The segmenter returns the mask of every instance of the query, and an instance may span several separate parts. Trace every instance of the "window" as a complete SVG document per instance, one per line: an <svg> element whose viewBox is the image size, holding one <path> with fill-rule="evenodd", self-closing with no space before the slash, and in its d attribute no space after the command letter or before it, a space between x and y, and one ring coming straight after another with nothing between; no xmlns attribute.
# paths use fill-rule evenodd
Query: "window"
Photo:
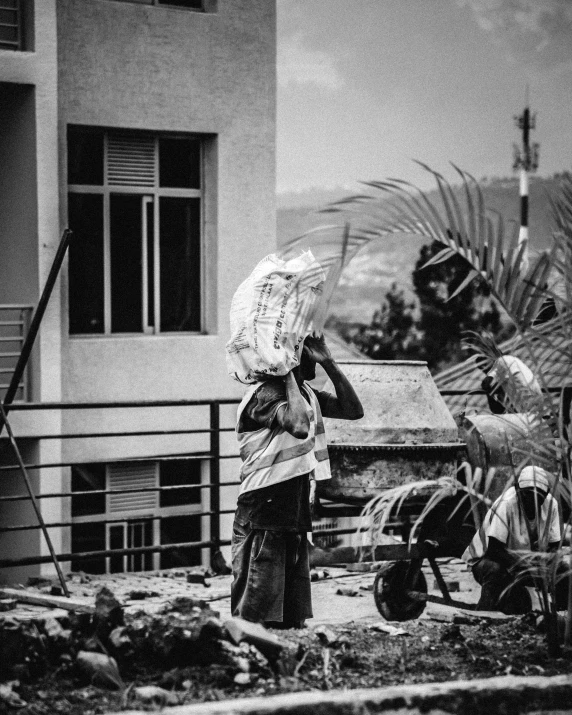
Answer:
<svg viewBox="0 0 572 715"><path fill-rule="evenodd" d="M71 526L71 535L72 553L99 551L105 550L106 546L106 532L104 523L78 523ZM94 557L90 559L72 559L71 564L72 571L82 571L93 574L100 574L105 573L105 559L102 557Z"/></svg>
<svg viewBox="0 0 572 715"><path fill-rule="evenodd" d="M128 461L108 464L95 463L72 466L71 476L72 482L72 553L111 550L117 551L146 546L176 544L201 541L203 525L203 496L205 490L191 487L202 483L203 462L196 459L169 459L161 461ZM160 568L201 564L201 549L191 547L179 547L171 551L123 553L86 559L72 558L72 570L81 570L91 573L110 573L144 571ZM160 492L156 487L168 487Z"/></svg>
<svg viewBox="0 0 572 715"><path fill-rule="evenodd" d="M201 485L201 462L197 460L182 460L174 459L161 462L159 466L160 487L181 487L185 485ZM197 488L180 489L175 489L162 491L160 495L160 507L176 506L186 504L201 504L202 490Z"/></svg>
<svg viewBox="0 0 572 715"><path fill-rule="evenodd" d="M108 525L108 544L110 549L116 550L153 546L153 523L151 519L145 520L128 520L121 524ZM108 559L108 573L114 573L148 571L153 569L154 563L154 557L152 552L135 552L137 553L112 555Z"/></svg>
<svg viewBox="0 0 572 715"><path fill-rule="evenodd" d="M19 50L23 49L23 15L20 0L2 0L0 4L0 49L9 50Z"/></svg>
<svg viewBox="0 0 572 715"><path fill-rule="evenodd" d="M116 132L75 127L68 127L68 221L75 235L70 247L69 264L69 334L149 334L169 332L199 332L203 329L202 278L203 143L199 137Z"/></svg>
<svg viewBox="0 0 572 715"><path fill-rule="evenodd" d="M34 48L34 0L0 0L0 50L7 50L32 52ZM216 11L205 7L204 12ZM205 0L206 5L213 0Z"/></svg>
<svg viewBox="0 0 572 715"><path fill-rule="evenodd" d="M183 516L167 517L161 520L160 537L162 544L175 544L201 540L201 521L199 516ZM162 569L200 565L201 561L201 553L199 549L188 547L181 547L167 551L161 553L160 564Z"/></svg>
<svg viewBox="0 0 572 715"><path fill-rule="evenodd" d="M202 12L216 12L217 0L121 0L119 1L132 3L179 8Z"/></svg>
<svg viewBox="0 0 572 715"><path fill-rule="evenodd" d="M155 4L160 5L173 6L196 10L203 10L203 0L155 0Z"/></svg>
<svg viewBox="0 0 572 715"><path fill-rule="evenodd" d="M106 496L103 492L106 488L106 468L104 464L95 464L77 465L73 466L71 472L72 502L71 512L72 518L105 513ZM88 492L97 492L92 495ZM73 495L76 491L81 493Z"/></svg>

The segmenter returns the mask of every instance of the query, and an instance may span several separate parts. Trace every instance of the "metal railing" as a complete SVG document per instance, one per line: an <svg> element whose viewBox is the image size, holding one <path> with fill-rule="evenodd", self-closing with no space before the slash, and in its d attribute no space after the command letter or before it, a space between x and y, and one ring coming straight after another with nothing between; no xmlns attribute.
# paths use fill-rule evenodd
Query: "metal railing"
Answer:
<svg viewBox="0 0 572 715"><path fill-rule="evenodd" d="M23 346L29 328L33 306L16 304L2 304L0 308L0 399L3 401ZM16 401L27 401L29 397L29 373L26 369L18 386L15 397Z"/></svg>
<svg viewBox="0 0 572 715"><path fill-rule="evenodd" d="M24 24L22 0L0 0L0 49L20 51L24 49Z"/></svg>
<svg viewBox="0 0 572 715"><path fill-rule="evenodd" d="M221 490L238 486L240 481L221 481L221 461L238 458L238 453L221 454L221 433L234 432L234 427L221 427L220 405L238 404L238 400L172 400L102 403L19 403L11 405L11 412L64 411L135 409L141 410L165 407L173 409L208 407L208 417L206 426L196 429L138 429L127 431L74 432L53 434L35 434L33 440L65 440L147 437L164 437L176 435L207 435L209 444L208 450L140 453L121 459L113 458L98 460L23 463L23 468L29 472L45 469L72 468L88 464L131 464L135 462L160 462L170 460L201 460L209 463L209 482L171 486L156 486L141 488L108 488L100 489L42 492L35 495L36 500L54 499L71 500L97 496L139 494L147 492L166 493L188 493L195 490L209 490L209 509L197 509L196 505L189 504L189 516L208 519L208 539L174 543L161 543L156 540L151 544L121 548L108 548L86 551L57 552L57 562L70 561L76 565L80 562L128 555L161 554L172 551L210 549L211 557L224 545L228 545L231 541L221 539L220 515L235 513L233 509L221 510ZM0 569L44 564L54 561L50 555L26 555L7 557L5 548L0 559ZM133 512L118 519L105 510L103 517L98 514L97 521L106 525L134 522L156 522L166 516ZM40 530L41 525L36 521L19 524L0 525L0 540L3 535ZM0 506L30 500L30 495L24 492L4 495L0 487ZM0 486L9 472L15 474L20 465L14 460L0 465ZM45 522L47 529L72 529L77 523L73 518L69 520Z"/></svg>
<svg viewBox="0 0 572 715"><path fill-rule="evenodd" d="M209 492L209 505L207 509L197 509L195 505L189 505L189 515L208 519L208 539L165 544L161 543L125 548L105 548L87 551L75 550L56 553L58 562L72 562L72 568L77 568L80 563L103 559L107 560L122 556L133 557L149 554L162 554L172 551L210 549L211 559L221 546L230 545L230 539L221 539L221 516L234 513L235 509L221 509L221 490L239 486L239 480L221 482L221 464L223 460L239 458L238 452L221 453L221 434L234 432L234 426L221 427L221 405L238 404L238 399L221 400L172 400L75 403L16 403L11 406L11 413L24 412L75 411L133 409L183 408L208 407L208 415L204 426L197 429L136 429L128 431L82 431L34 433L33 440L55 440L70 441L118 438L155 437L208 435L208 449L194 452L141 452L123 459L110 458L101 460L30 462L23 462L24 469L29 472L45 469L71 468L97 464L127 464L178 459L185 460L203 460L209 463L209 481L201 484L183 484L175 486L154 486L118 489L107 484L105 489L42 491L34 496L40 502L47 499L71 500L75 499L149 493L172 493L205 490ZM10 555L4 547L0 567L6 569L52 563L51 555ZM107 526L128 523L154 523L166 517L155 514L134 513L130 516L117 517L106 511L103 517L98 513L97 521ZM357 532L357 528L338 528L333 520L327 519L317 530L318 539L323 542ZM35 520L20 524L0 525L0 545L2 536L41 530L41 525ZM0 507L30 500L30 495L23 490L15 494L3 494L0 486ZM72 529L77 523L73 517L69 520L45 522L46 529ZM14 473L20 468L15 459L9 463L0 463L0 485L8 473Z"/></svg>
<svg viewBox="0 0 572 715"><path fill-rule="evenodd" d="M141 451L126 458L74 461L24 462L23 467L30 472L45 469L70 468L84 466L86 462L97 465L174 460L201 460L209 463L209 481L198 484L187 483L174 486L152 486L132 488L111 488L107 483L105 488L85 490L42 491L35 496L38 501L49 499L71 500L97 496L140 494L154 492L159 494L207 490L210 498L208 508L198 510L195 504L188 512L193 516L208 519L208 538L176 543L162 543L156 540L151 545L134 545L127 548L107 548L84 551L74 550L57 554L58 562L67 561L76 566L81 562L117 557L164 553L183 549L198 550L209 548L211 557L223 546L230 544L230 540L221 538L221 516L234 513L234 509L221 509L221 491L241 484L238 480L221 482L221 463L225 460L238 458L238 452L221 453L221 435L235 431L233 426L221 427L221 406L237 404L237 399L221 400L183 400L129 401L81 403L16 403L11 406L11 413L72 410L78 413L91 410L150 409L208 408L203 416L204 427L189 429L134 429L130 431L80 431L34 434L33 440L58 440L67 441L146 437L164 438L177 435L204 435L208 437L208 448L204 450L168 452ZM19 466L16 460L5 463L9 447L3 447L0 441L0 457L4 456L4 462L0 462L0 507L28 500L31 496L22 489L20 494L4 494L1 486L7 474L16 472ZM10 556L4 547L0 561L0 569L51 563L51 555L32 555ZM325 540L362 531L363 527L337 527L332 519L334 509L329 517L324 512L325 522L316 532L318 539ZM118 517L106 511L103 518L98 514L98 520L107 526L126 522L153 523L166 517L155 514L134 513L128 517ZM36 531L41 528L36 520L27 523L6 525L0 523L0 545L3 536L23 532ZM45 523L48 529L72 529L77 522L72 519ZM442 396L458 394L463 391L442 390ZM75 424L82 424L79 416ZM484 394L480 389L474 393Z"/></svg>

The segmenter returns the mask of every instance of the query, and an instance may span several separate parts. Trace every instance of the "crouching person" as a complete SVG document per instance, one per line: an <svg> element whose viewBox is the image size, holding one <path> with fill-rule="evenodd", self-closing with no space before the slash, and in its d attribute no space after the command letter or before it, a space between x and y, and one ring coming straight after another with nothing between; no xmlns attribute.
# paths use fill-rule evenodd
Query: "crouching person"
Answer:
<svg viewBox="0 0 572 715"><path fill-rule="evenodd" d="M516 484L505 491L493 504L487 513L480 528L462 557L471 568L474 578L482 587L477 610L500 610L508 614L522 613L531 609L531 601L525 587L534 585L534 579L527 575L522 552L540 552L555 551L560 544L561 536L560 520L557 502L550 493L550 481L555 479L540 467L530 466L522 470Z"/></svg>
<svg viewBox="0 0 572 715"><path fill-rule="evenodd" d="M330 469L322 416L354 420L364 416L361 403L353 388L333 359L323 336L310 336L305 341L299 366L286 375L255 384L248 390L238 408L237 434L242 462L240 477L241 484L233 526L232 551L233 583L231 589L231 606L233 615L274 628L301 628L312 613L310 582L308 533L312 530L310 498L311 481L330 478ZM314 379L316 362L321 364L334 385L336 395L314 389L305 382Z"/></svg>

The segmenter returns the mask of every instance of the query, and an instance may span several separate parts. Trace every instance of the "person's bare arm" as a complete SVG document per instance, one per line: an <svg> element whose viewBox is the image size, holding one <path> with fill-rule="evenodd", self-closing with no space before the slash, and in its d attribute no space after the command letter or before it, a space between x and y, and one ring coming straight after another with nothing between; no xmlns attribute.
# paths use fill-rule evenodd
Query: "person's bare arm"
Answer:
<svg viewBox="0 0 572 715"><path fill-rule="evenodd" d="M308 352L310 356L314 361L322 366L333 384L337 396L329 400L327 407L327 411L322 414L327 417L354 420L362 418L364 414L363 407L360 400L351 384L334 360L326 343L323 335L313 335L306 338L303 349Z"/></svg>
<svg viewBox="0 0 572 715"><path fill-rule="evenodd" d="M279 407L275 418L279 425L290 434L299 439L304 439L308 436L310 425L310 421L305 402L292 371L285 376L286 395L287 403Z"/></svg>

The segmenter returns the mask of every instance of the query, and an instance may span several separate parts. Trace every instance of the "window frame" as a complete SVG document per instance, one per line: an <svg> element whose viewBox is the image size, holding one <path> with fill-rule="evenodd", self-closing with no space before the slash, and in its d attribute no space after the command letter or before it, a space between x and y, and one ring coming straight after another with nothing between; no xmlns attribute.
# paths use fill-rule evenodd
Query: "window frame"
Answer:
<svg viewBox="0 0 572 715"><path fill-rule="evenodd" d="M176 10L186 12L192 12L206 14L212 14L217 12L218 8L218 0L201 0L201 7L199 8L187 7L167 2L161 2L158 0L113 0L117 2L126 2L131 4L151 6L171 10Z"/></svg>
<svg viewBox="0 0 572 715"><path fill-rule="evenodd" d="M123 527L124 548L127 548L128 532L131 527L143 523L151 523L151 546L163 544L161 537L161 525L163 520L172 517L199 517L201 534L205 534L211 517L208 513L210 498L208 489L199 488L200 497L198 502L187 502L177 505L161 506L160 501L161 491L156 491L156 504L152 507L147 506L136 509L110 511L110 494L105 495L104 511L88 514L71 516L71 526L90 524L104 524L105 549L110 549L110 539L112 527ZM101 560L104 566L104 574L110 574L111 558L122 558L124 573L130 572L128 566L138 555L126 554L114 557L106 556L94 557L94 560ZM199 459L199 482L188 482L188 487L208 484L210 480L210 468L207 460ZM159 489L161 485L160 471L162 463L171 461L171 457L147 460L154 465L155 477L155 484ZM105 490L111 490L110 467L117 462L104 463L105 480L103 485ZM160 568L161 552L150 552L155 570ZM199 561L204 550L199 547ZM181 457L179 461L191 461Z"/></svg>
<svg viewBox="0 0 572 715"><path fill-rule="evenodd" d="M5 6L0 3L1 8L4 12L13 13L14 18L12 22L3 23L3 26L11 28L15 31L16 39L12 40L8 39L0 40L0 51L19 52L25 50L25 35L24 12L23 4L22 0L14 0L14 7Z"/></svg>
<svg viewBox="0 0 572 715"><path fill-rule="evenodd" d="M168 0L163 2L159 0L151 0L151 4L157 7L180 10L190 12L206 13L205 4L206 6L205 0L200 0L201 7L197 8L187 7L175 4L171 4Z"/></svg>
<svg viewBox="0 0 572 715"><path fill-rule="evenodd" d="M206 335L207 312L206 307L206 257L205 222L205 142L209 137L194 133L152 132L73 125L68 124L68 128L103 131L103 181L101 185L67 183L67 194L99 195L103 197L103 263L104 283L103 287L104 319L103 331L99 333L71 333L69 329L69 295L68 300L68 338L110 338L156 336ZM160 198L172 198L197 198L200 202L200 235L199 239L200 261L200 284L199 288L200 312L200 329L192 331L161 331L160 234ZM111 279L111 222L110 201L112 195L137 195L151 198L153 206L153 266L154 326L147 325L149 293L148 289L147 254L147 241L142 240L142 330L135 332L112 332ZM154 144L154 186L119 186L108 183L108 145L110 133L151 138ZM159 144L161 138L178 139L194 139L200 142L200 189L160 187L159 182ZM146 212L143 211L142 221L146 222ZM70 148L66 140L66 153Z"/></svg>

